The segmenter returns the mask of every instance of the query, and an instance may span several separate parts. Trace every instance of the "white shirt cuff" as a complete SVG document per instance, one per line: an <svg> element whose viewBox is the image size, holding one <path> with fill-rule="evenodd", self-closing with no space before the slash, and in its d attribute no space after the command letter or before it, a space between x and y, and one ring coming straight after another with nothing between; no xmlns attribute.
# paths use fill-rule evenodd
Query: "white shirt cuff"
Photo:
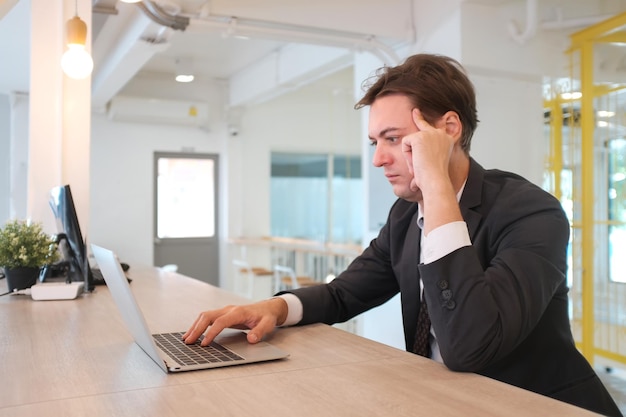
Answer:
<svg viewBox="0 0 626 417"><path fill-rule="evenodd" d="M465 221L457 221L445 224L431 231L427 237L423 234L421 245L423 253L422 263L427 264L433 262L464 246L471 246L471 242Z"/></svg>
<svg viewBox="0 0 626 417"><path fill-rule="evenodd" d="M285 293L287 294L282 294L276 297L284 299L288 307L288 311L287 316L284 322L280 327L294 325L301 321L303 316L303 308L302 303L298 297L290 293Z"/></svg>

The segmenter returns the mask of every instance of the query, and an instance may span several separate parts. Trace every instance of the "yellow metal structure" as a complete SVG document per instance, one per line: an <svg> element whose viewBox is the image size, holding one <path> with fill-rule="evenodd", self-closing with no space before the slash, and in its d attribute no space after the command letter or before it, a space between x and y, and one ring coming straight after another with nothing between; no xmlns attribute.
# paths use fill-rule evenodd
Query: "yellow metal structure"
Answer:
<svg viewBox="0 0 626 417"><path fill-rule="evenodd" d="M623 131L609 126L624 126L624 109L626 86L623 80L608 80L593 73L601 67L594 60L601 48L617 48L616 44L626 44L626 12L571 35L570 59L572 72L569 80L551 91L544 104L549 117L550 145L549 168L552 192L562 201L571 218L572 231L569 284L571 288L571 319L577 344L585 356L592 362L598 356L626 365L626 277L611 279L610 275L617 263L612 257L625 257L626 247L616 247L618 241L612 241L612 227L622 227L626 231L626 222L612 220L609 213L616 201L626 201L626 195L620 195L611 182L614 174L611 162L615 159L612 140L626 141ZM604 111L604 115L612 113L614 124L599 120L599 109L611 108L611 112Z"/></svg>

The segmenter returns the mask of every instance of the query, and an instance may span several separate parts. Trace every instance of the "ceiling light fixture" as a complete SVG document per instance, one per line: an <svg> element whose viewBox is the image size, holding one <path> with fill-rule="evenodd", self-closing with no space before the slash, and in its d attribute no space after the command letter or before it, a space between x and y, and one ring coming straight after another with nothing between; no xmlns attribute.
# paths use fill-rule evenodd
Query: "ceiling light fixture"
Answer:
<svg viewBox="0 0 626 417"><path fill-rule="evenodd" d="M120 0L124 3L137 3L143 1L141 0Z"/></svg>
<svg viewBox="0 0 626 417"><path fill-rule="evenodd" d="M569 92L563 93L561 94L561 98L564 100L577 100L581 98L582 97L582 93L577 91L573 92Z"/></svg>
<svg viewBox="0 0 626 417"><path fill-rule="evenodd" d="M78 17L77 8L77 0L75 6L75 16L67 21L66 28L67 46L68 48L61 58L61 66L65 74L69 77L75 79L83 79L88 77L91 73L93 69L93 61L90 55L85 48L87 33L87 24Z"/></svg>
<svg viewBox="0 0 626 417"><path fill-rule="evenodd" d="M178 82L184 83L193 82L194 78L192 67L192 60L189 58L178 58L175 63L176 65L176 73L175 80Z"/></svg>
<svg viewBox="0 0 626 417"><path fill-rule="evenodd" d="M607 118L614 117L616 113L614 111L610 111L600 110L597 112L597 116L601 118Z"/></svg>

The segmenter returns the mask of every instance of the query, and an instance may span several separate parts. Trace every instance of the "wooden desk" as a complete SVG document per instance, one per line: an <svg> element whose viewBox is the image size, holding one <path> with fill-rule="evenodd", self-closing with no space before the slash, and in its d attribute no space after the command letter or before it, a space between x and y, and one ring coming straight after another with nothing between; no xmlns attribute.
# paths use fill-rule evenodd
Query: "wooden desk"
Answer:
<svg viewBox="0 0 626 417"><path fill-rule="evenodd" d="M166 375L132 340L123 323L106 287L98 287L95 292L70 301L34 301L28 296L0 296L0 417L41 416L194 416L198 415L263 416L454 416L525 416L548 415L589 416L593 413L474 374L454 373L437 363L354 335L325 325L316 325L279 329L267 340L292 354L288 360ZM178 274L150 268L142 269L134 268L129 272L133 280L131 286L153 332L186 330L201 310L247 301L230 293ZM0 293L5 291L6 284L3 279L0 283Z"/></svg>

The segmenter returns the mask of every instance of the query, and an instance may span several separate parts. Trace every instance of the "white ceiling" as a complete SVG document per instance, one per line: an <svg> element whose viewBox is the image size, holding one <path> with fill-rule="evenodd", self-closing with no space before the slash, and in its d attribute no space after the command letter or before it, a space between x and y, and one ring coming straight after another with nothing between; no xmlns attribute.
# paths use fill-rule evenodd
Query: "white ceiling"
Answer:
<svg viewBox="0 0 626 417"><path fill-rule="evenodd" d="M175 30L158 24L136 5L126 4L116 0L93 0L92 45L95 67L92 84L97 99L98 85L102 91L117 91L135 76L145 74L173 77L176 58L190 58L198 79L227 79L258 62L283 46L293 42L344 47L350 49L371 49L383 54L414 39L413 17L421 5L434 0L158 0L144 0L144 4L157 5L169 19L189 20L185 30ZM0 50L3 54L0 93L15 91L28 91L29 44L30 0L0 0L0 19ZM626 0L538 0L542 17L551 16L569 18L602 15L626 10ZM525 22L524 10L528 0L464 0L468 2L507 7L519 7L521 24ZM107 94L101 94L101 100L107 100ZM107 67L107 72L98 70Z"/></svg>

